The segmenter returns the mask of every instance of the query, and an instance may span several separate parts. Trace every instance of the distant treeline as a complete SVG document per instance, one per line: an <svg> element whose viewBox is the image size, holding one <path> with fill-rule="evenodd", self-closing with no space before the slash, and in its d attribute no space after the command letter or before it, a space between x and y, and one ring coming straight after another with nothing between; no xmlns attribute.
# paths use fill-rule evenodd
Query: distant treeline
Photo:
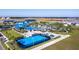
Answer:
<svg viewBox="0 0 79 59"><path fill-rule="evenodd" d="M19 19L24 18L79 18L79 17L9 17L12 18L18 18L16 19L21 18Z"/></svg>
<svg viewBox="0 0 79 59"><path fill-rule="evenodd" d="M15 19L19 19L30 18L59 18L63 19L70 18L79 19L79 17L10 17L8 18ZM0 18L2 18L1 16ZM5 18L7 18L6 16Z"/></svg>

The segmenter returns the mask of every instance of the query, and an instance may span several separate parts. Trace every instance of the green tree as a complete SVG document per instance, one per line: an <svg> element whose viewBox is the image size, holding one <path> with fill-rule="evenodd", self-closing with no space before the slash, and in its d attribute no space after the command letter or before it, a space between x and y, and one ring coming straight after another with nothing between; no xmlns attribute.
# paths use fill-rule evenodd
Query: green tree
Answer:
<svg viewBox="0 0 79 59"><path fill-rule="evenodd" d="M63 25L65 24L61 23L55 22L57 23L52 23L49 25L57 27L57 30L65 26Z"/></svg>

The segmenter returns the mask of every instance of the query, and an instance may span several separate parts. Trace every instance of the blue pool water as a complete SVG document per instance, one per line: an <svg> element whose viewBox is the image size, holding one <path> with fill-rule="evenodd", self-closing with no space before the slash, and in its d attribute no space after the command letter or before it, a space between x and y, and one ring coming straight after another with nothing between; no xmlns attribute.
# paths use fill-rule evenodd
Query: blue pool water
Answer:
<svg viewBox="0 0 79 59"><path fill-rule="evenodd" d="M27 30L31 30L29 31L33 30L37 30L39 28L29 26L29 27L24 28Z"/></svg>
<svg viewBox="0 0 79 59"><path fill-rule="evenodd" d="M19 30L20 28L24 28L26 30L31 30L29 31L34 30L38 30L38 28L30 26L27 25L30 23L28 23L24 21L25 22L20 22L15 24L15 28Z"/></svg>
<svg viewBox="0 0 79 59"><path fill-rule="evenodd" d="M19 44L19 45L21 48L25 48L30 47L37 44L41 43L50 39L50 38L43 35L38 34L36 35L35 35L28 37L21 38L15 41Z"/></svg>
<svg viewBox="0 0 79 59"><path fill-rule="evenodd" d="M28 23L26 22L19 22L15 24L15 27L16 29L25 28L26 25L27 27Z"/></svg>

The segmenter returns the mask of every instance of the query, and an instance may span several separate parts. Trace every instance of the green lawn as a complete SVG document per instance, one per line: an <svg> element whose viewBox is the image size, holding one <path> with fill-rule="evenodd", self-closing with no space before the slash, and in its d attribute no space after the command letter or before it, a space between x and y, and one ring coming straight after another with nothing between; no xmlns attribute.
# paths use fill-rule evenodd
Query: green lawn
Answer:
<svg viewBox="0 0 79 59"><path fill-rule="evenodd" d="M8 38L10 39L8 40L14 40L19 37L21 37L23 36L17 33L13 30L3 30L5 31L0 31Z"/></svg>
<svg viewBox="0 0 79 59"><path fill-rule="evenodd" d="M68 38L59 42L57 42L57 43L46 48L43 49L46 50L79 50L79 30L78 29L74 29L76 30L72 30L74 31L68 34L72 35Z"/></svg>

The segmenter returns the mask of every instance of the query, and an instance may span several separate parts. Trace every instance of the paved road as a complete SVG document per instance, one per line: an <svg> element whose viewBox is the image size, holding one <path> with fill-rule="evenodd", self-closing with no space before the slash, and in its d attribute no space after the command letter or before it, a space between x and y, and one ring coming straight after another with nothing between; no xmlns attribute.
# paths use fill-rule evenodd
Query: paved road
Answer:
<svg viewBox="0 0 79 59"><path fill-rule="evenodd" d="M71 35L62 35L61 37L48 43L37 47L32 49L33 50L39 50L43 49L47 47L60 41L64 39L69 37Z"/></svg>

